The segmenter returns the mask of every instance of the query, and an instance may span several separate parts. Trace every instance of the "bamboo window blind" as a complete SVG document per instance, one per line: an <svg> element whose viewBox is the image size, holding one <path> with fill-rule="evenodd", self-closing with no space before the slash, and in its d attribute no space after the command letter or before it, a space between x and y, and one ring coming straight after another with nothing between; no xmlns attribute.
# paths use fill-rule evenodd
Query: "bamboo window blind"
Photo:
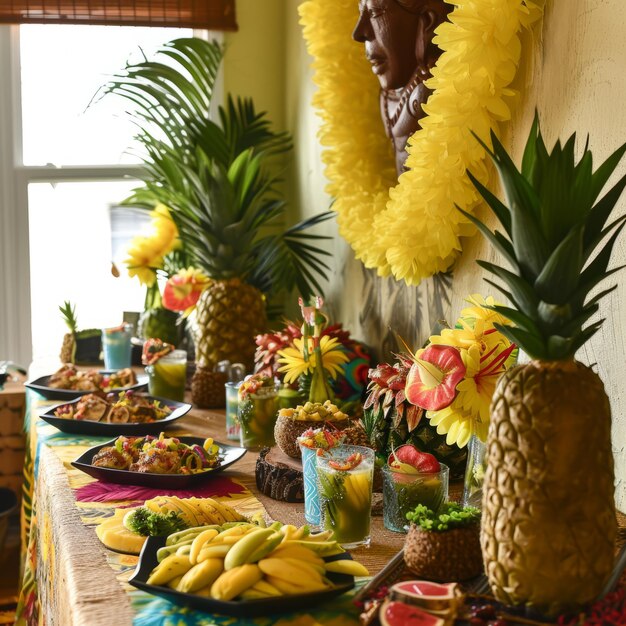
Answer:
<svg viewBox="0 0 626 626"><path fill-rule="evenodd" d="M0 0L0 23L94 24L107 25L164 26L231 31L237 30L235 10L235 0L22 0Z"/></svg>

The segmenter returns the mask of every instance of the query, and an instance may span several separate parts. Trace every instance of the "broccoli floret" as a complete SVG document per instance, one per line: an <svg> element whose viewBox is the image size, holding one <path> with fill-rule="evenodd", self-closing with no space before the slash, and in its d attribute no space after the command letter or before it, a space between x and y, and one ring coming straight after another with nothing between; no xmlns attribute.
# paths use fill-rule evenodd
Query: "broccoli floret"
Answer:
<svg viewBox="0 0 626 626"><path fill-rule="evenodd" d="M165 536L188 527L187 525L177 512L171 511L165 514L160 513L156 513L145 507L141 507L125 515L123 523L125 527L132 532L144 536Z"/></svg>

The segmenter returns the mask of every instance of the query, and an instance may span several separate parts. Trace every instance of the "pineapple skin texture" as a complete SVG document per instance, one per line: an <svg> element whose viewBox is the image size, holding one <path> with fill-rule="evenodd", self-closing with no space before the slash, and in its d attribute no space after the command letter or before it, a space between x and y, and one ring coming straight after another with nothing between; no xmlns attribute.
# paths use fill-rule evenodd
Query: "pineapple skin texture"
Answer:
<svg viewBox="0 0 626 626"><path fill-rule="evenodd" d="M508 604L527 604L549 615L578 609L598 596L613 567L616 527L610 405L601 380L591 369L576 361L546 362L534 361L509 370L500 380L491 404L491 422L487 446L488 464L484 483L481 543L486 573L496 598Z"/></svg>
<svg viewBox="0 0 626 626"><path fill-rule="evenodd" d="M196 308L195 340L196 348L196 361L201 367L213 368L220 360L228 360L232 363L244 363L248 372L253 370L256 345L254 339L256 335L266 330L267 320L266 315L265 298L259 290L237 278L212 281L208 288L201 295Z"/></svg>

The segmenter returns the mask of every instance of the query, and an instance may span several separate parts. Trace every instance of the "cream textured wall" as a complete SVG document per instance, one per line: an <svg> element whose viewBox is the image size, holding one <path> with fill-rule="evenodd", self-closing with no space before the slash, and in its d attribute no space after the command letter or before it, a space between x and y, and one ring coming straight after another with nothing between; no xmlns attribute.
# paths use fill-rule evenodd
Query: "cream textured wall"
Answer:
<svg viewBox="0 0 626 626"><path fill-rule="evenodd" d="M550 143L577 130L582 138L589 133L596 160L603 159L626 139L626 5L621 0L548 0L549 4L543 27L543 46L536 42L535 63L521 72L520 86L523 92L516 115L507 133L506 142L518 159L535 107L540 111L544 133ZM397 288L390 279L382 281L363 271L345 244L337 239L333 242L334 271L327 291L340 318L357 336L384 349L390 346L387 326L392 318L407 339L415 343L425 339L432 324L440 315L452 321L461 309L463 297L472 292L488 292L480 270L474 263L476 258L492 259L492 254L479 238L467 242L449 284L440 279L424 281L419 289ZM315 138L319 122L310 105L314 87L311 82L310 62L303 43L297 13L298 0L286 0L286 81L285 120L296 141L296 153L292 165L292 194L304 216L325 209L331 200L322 192L325 184L320 157L321 150ZM595 363L610 396L613 412L618 507L626 510L626 395L622 386L626 371L626 273L618 277L619 287L602 305L601 316L608 318L602 329L578 357L586 363ZM615 265L626 262L626 238L624 234L615 252ZM621 214L626 208L626 196L617 208ZM626 173L626 164L621 165L618 175ZM334 234L333 227L327 226L328 234Z"/></svg>

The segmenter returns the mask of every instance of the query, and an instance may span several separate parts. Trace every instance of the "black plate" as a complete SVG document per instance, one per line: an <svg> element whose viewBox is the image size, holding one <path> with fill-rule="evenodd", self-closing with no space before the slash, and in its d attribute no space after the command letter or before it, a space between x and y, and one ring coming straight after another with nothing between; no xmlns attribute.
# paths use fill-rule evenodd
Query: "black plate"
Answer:
<svg viewBox="0 0 626 626"><path fill-rule="evenodd" d="M32 381L25 383L26 387L40 394L45 398L51 400L71 400L90 393L94 393L94 390L72 390L52 388L48 386L51 375L47 375ZM147 386L148 382L148 375L137 376L138 382L131 386L111 389L111 391L138 390ZM102 374L109 374L117 370L97 370Z"/></svg>
<svg viewBox="0 0 626 626"><path fill-rule="evenodd" d="M148 395L146 397L151 400L158 400L164 406L168 407L173 410L168 416L161 420L147 423L116 423L100 422L57 417L54 413L60 406L79 403L80 397L70 402L63 403L50 408L39 417L64 433L101 436L134 435L157 434L187 413L191 408L190 404Z"/></svg>
<svg viewBox="0 0 626 626"><path fill-rule="evenodd" d="M101 467L95 467L91 464L94 456L101 448L114 445L116 438L108 442L92 447L70 464L95 478L107 482L122 484L127 484L152 488L175 489L184 489L191 488L205 481L210 480L212 476L228 467L244 456L246 449L225 444L215 441L220 450L220 455L223 459L221 465L215 468L194 474L164 474L133 472L126 470L113 469ZM190 445L196 444L202 446L206 439L197 437L184 436L177 438L183 443Z"/></svg>
<svg viewBox="0 0 626 626"><path fill-rule="evenodd" d="M253 617L293 611L300 611L305 608L317 606L354 588L354 577L348 575L329 572L326 576L336 585L326 590L294 595L283 595L279 597L253 600L222 601L190 593L184 593L166 587L146 584L151 572L158 563L156 555L158 548L165 545L166 537L149 537L142 549L137 567L133 575L129 580L130 584L144 591L164 598L177 605L186 606L209 613L218 613L238 617ZM325 558L325 562L351 558L348 552Z"/></svg>

